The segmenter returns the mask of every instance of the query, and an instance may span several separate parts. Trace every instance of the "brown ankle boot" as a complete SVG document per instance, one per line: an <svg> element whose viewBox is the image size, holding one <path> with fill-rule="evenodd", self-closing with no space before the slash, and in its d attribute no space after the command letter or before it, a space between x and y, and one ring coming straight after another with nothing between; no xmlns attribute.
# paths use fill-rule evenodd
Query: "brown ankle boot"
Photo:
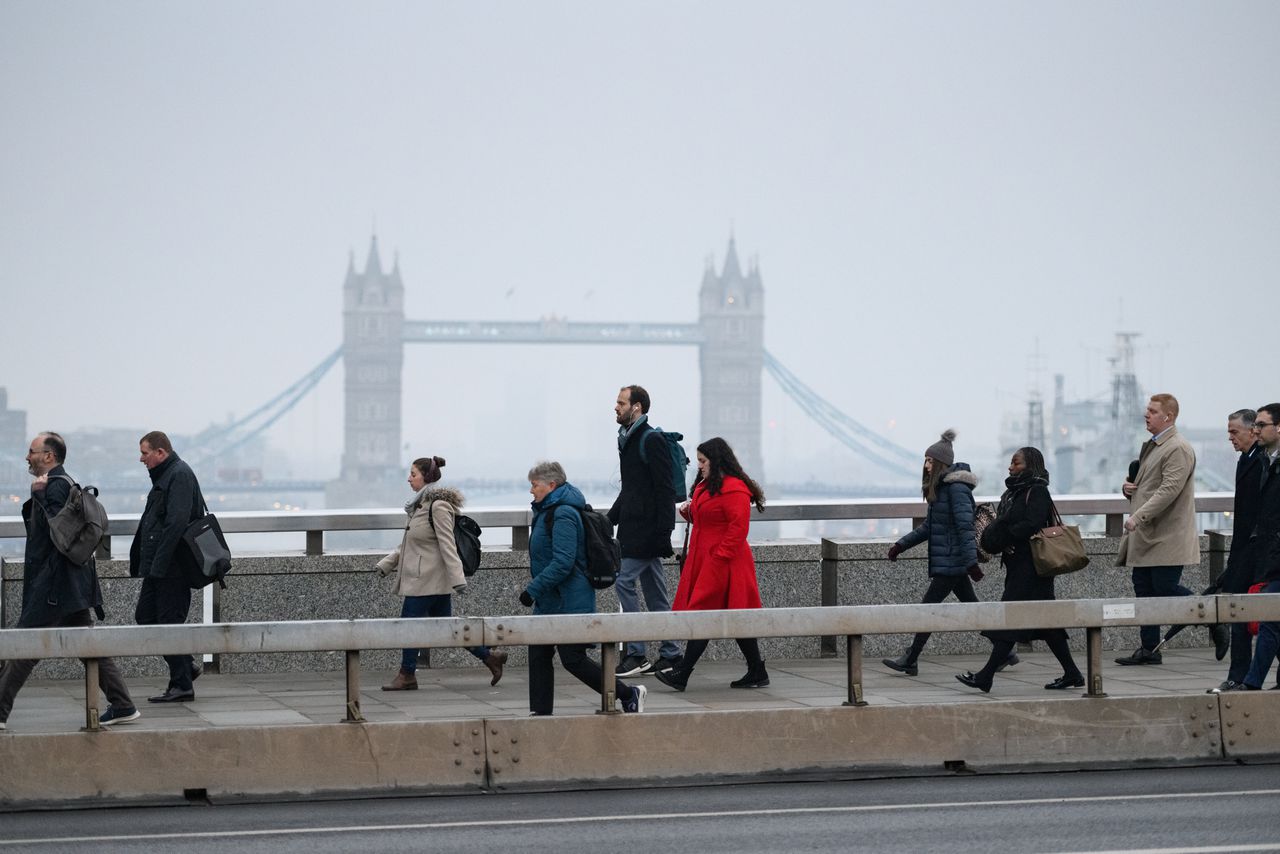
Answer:
<svg viewBox="0 0 1280 854"><path fill-rule="evenodd" d="M482 661L492 674L491 686L495 686L500 680L503 674L503 669L504 665L508 659L508 653L501 651L490 651L489 655Z"/></svg>
<svg viewBox="0 0 1280 854"><path fill-rule="evenodd" d="M382 686L382 691L393 691L416 690L418 687L415 674L401 669L394 678L390 684Z"/></svg>

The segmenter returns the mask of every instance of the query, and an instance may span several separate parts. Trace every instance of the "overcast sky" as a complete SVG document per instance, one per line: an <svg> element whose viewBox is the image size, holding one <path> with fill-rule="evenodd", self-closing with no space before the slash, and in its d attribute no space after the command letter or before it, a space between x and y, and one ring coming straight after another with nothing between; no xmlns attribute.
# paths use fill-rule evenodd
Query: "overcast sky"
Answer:
<svg viewBox="0 0 1280 854"><path fill-rule="evenodd" d="M410 318L694 320L705 258L721 263L731 230L744 261L757 256L766 289L766 347L811 387L867 425L921 452L945 426L959 429L959 458L994 453L1003 415L1023 410L1037 348L1042 390L1062 371L1070 398L1103 393L1115 330L1142 331L1137 365L1145 390L1175 392L1190 426L1219 426L1230 410L1280 397L1269 363L1280 244L1280 4L1265 2L752 3L0 2L0 279L5 335L0 383L34 430L106 425L188 432L255 407L310 369L341 342L341 287L351 249L362 267L375 226L388 266L398 251ZM638 381L654 391L654 421L698 438L697 359L692 349L410 346L405 359L405 457L437 452L475 470L551 457L613 461L611 404L619 384ZM765 465L774 480L874 472L817 431L766 377ZM270 433L314 477L335 475L341 441L341 371Z"/></svg>

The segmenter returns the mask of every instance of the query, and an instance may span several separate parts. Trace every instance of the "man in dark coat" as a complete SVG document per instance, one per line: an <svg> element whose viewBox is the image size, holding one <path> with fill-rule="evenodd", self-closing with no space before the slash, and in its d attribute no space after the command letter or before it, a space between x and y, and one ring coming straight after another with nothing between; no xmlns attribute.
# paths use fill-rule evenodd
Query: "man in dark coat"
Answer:
<svg viewBox="0 0 1280 854"><path fill-rule="evenodd" d="M152 484L130 551L130 574L143 579L135 616L138 625L181 624L188 620L192 596L184 566L193 560L182 536L190 523L204 515L204 501L194 472L173 450L171 442L165 433L153 430L140 440L140 460L148 469ZM151 702L187 702L195 699L192 683L200 672L189 654L163 656L171 672L165 693L147 698Z"/></svg>
<svg viewBox="0 0 1280 854"><path fill-rule="evenodd" d="M670 611L670 601L663 572L662 558L673 555L671 539L675 524L676 493L670 454L663 438L648 422L649 395L641 386L633 385L621 388L615 404L620 460L621 490L607 516L616 527L623 562L616 583L617 596L624 612L640 611L637 583L643 593L647 609L652 612ZM671 669L680 661L680 648L674 641L662 641L658 662L651 664L646 656L646 642L630 641L615 673L621 677Z"/></svg>
<svg viewBox="0 0 1280 854"><path fill-rule="evenodd" d="M1232 541L1225 570L1218 582L1222 593L1245 594L1253 582L1254 564L1249 548L1250 539L1257 523L1261 500L1261 478L1268 458L1253 429L1258 414L1252 409L1240 409L1229 416L1227 428L1228 438L1233 448L1240 453L1237 463L1233 509ZM1252 656L1252 639L1244 622L1230 625L1230 662L1227 679L1207 693L1217 693L1241 682L1248 671ZM1270 419L1264 414L1264 422Z"/></svg>
<svg viewBox="0 0 1280 854"><path fill-rule="evenodd" d="M63 467L67 446L59 434L43 431L32 440L27 456L29 472L35 477L31 487L31 498L23 505L22 513L27 533L24 560L22 608L17 628L92 627L94 613L103 618L101 593L93 557L78 567L55 548L50 532L49 520L59 514L69 499L71 485ZM112 658L99 659L98 684L108 698L109 708L98 718L103 725L127 723L140 717L119 671ZM16 696L39 660L8 661L0 673L0 730L4 730Z"/></svg>

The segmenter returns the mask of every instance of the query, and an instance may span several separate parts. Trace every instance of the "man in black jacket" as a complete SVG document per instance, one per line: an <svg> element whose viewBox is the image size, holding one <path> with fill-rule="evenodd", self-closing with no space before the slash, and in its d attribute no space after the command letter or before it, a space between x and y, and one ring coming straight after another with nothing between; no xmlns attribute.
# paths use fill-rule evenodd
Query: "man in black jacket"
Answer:
<svg viewBox="0 0 1280 854"><path fill-rule="evenodd" d="M674 529L676 496L671 459L665 440L648 423L649 395L641 386L633 385L621 388L615 404L620 460L621 491L607 515L616 528L623 562L616 583L617 596L624 613L641 610L636 588L638 582L648 610L652 612L670 611L671 607L663 573L662 558L673 555L671 537ZM618 677L637 675L674 668L680 661L680 648L675 642L668 640L661 643L659 660L652 665L646 657L646 642L630 641L616 671Z"/></svg>
<svg viewBox="0 0 1280 854"><path fill-rule="evenodd" d="M71 486L64 470L66 443L58 433L42 432L33 439L27 455L29 472L35 477L31 487L31 498L23 505L22 513L27 533L24 557L22 608L17 628L91 627L94 613L103 618L101 593L93 557L78 567L55 548L50 532L49 519L57 516L69 499ZM104 725L127 723L140 717L119 671L112 658L99 659L98 684L108 698L109 707L98 719ZM34 660L9 661L0 672L0 730L4 730L16 696L38 662Z"/></svg>
<svg viewBox="0 0 1280 854"><path fill-rule="evenodd" d="M1223 593L1246 594L1253 581L1253 562L1249 547L1250 539L1257 524L1261 500L1261 481L1263 471L1268 462L1267 453L1257 438L1254 426L1258 413L1251 409L1240 409L1229 416L1227 428L1228 438L1234 449L1240 452L1236 470L1233 515L1232 542L1224 572L1219 581L1219 588ZM1227 679L1207 693L1217 693L1241 682L1248 671L1252 656L1252 641L1245 623L1231 624L1230 661ZM1269 422L1269 416L1263 412L1263 422Z"/></svg>
<svg viewBox="0 0 1280 854"><path fill-rule="evenodd" d="M173 450L171 442L165 433L154 430L140 439L140 460L148 469L152 484L130 551L130 574L143 579L135 616L138 625L181 624L188 620L191 602L191 589L185 576L184 563L193 560L182 536L190 523L204 515L204 501L194 472ZM200 673L190 655L164 655L170 674L168 686L162 694L148 698L150 702L187 702L195 699L192 682Z"/></svg>

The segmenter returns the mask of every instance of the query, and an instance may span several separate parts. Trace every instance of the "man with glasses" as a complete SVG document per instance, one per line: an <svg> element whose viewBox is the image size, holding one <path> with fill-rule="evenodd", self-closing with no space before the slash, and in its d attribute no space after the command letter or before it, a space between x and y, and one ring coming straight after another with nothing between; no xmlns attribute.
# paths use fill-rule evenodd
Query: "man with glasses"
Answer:
<svg viewBox="0 0 1280 854"><path fill-rule="evenodd" d="M204 515L204 501L197 478L188 464L179 458L166 434L160 431L151 431L140 439L140 461L147 467L152 483L130 552L130 574L143 579L135 614L138 625L181 624L188 620L192 596L181 562L192 560L190 551L183 542L183 534L190 523ZM169 682L164 693L147 698L152 703L190 702L195 699L192 682L201 674L191 655L164 655L169 671Z"/></svg>
<svg viewBox="0 0 1280 854"><path fill-rule="evenodd" d="M103 618L101 593L93 556L78 566L54 547L48 520L57 516L69 499L71 483L63 467L66 455L66 443L58 433L42 432L33 439L26 457L30 474L34 477L31 487L31 497L21 508L27 535L24 554L22 607L17 628L92 627L95 611L99 620ZM102 726L132 722L140 717L119 671L112 658L99 659L98 678L100 687L107 697L109 706L99 719ZM39 660L8 661L0 673L0 730L4 730L16 696Z"/></svg>
<svg viewBox="0 0 1280 854"><path fill-rule="evenodd" d="M1180 410L1176 398L1168 393L1151 396L1144 415L1146 427L1153 437L1142 446L1136 475L1122 485L1122 492L1131 502L1131 512L1124 524L1125 533L1119 546L1116 565L1130 567L1135 594L1138 598L1188 596L1194 594L1179 583L1185 565L1200 563L1199 539L1195 521L1194 487L1195 453L1189 442L1178 433L1175 422ZM1161 638L1159 625L1140 626L1141 645L1129 656L1115 659L1120 665L1159 665L1163 657L1157 648ZM1218 659L1225 658L1231 637L1225 625L1208 626Z"/></svg>
<svg viewBox="0 0 1280 854"><path fill-rule="evenodd" d="M1248 553L1254 579L1267 583L1262 592L1273 593L1280 592L1280 556L1275 545L1280 537L1280 426L1280 403L1270 403L1259 408L1254 426L1256 438L1264 453L1258 516ZM1280 623L1260 623L1257 641L1248 670L1236 683L1223 689L1227 691L1259 690L1264 682L1280 646Z"/></svg>
<svg viewBox="0 0 1280 854"><path fill-rule="evenodd" d="M1257 524L1261 497L1261 480L1264 469L1269 462L1263 444L1257 440L1258 424L1270 428L1269 436L1276 435L1271 417L1266 412L1259 414L1250 409L1241 409L1229 415L1227 427L1228 438L1233 448L1240 453L1237 463L1232 518L1232 542L1224 572L1218 582L1218 589L1224 593L1244 594L1253 582L1254 569L1249 548L1251 536ZM1252 641L1245 623L1230 624L1230 663L1226 680L1206 693L1218 693L1240 682L1248 671L1252 655Z"/></svg>

